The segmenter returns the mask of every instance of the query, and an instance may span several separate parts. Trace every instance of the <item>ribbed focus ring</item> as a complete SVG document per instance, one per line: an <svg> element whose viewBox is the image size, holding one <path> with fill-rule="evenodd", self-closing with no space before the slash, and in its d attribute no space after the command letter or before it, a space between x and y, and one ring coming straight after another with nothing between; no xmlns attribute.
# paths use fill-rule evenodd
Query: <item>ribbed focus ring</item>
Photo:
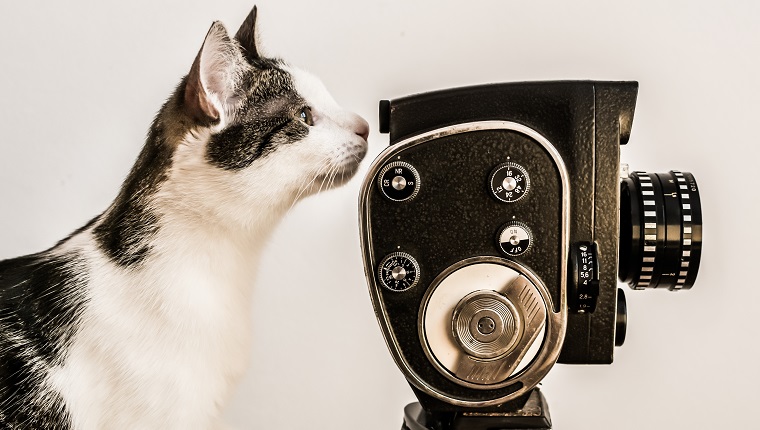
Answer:
<svg viewBox="0 0 760 430"><path fill-rule="evenodd" d="M697 274L701 249L701 206L696 182L691 174L674 171L666 173L633 172L621 185L620 230L620 250L619 279L635 289L664 288L671 290L688 289L693 285Z"/></svg>
<svg viewBox="0 0 760 430"><path fill-rule="evenodd" d="M651 178L647 175L642 175L638 177L641 190L641 194L643 202L644 238L644 243L641 266L641 274L638 281L633 288L636 289L644 289L650 286L654 274L654 270L657 254L657 227L663 220L658 220L657 213L657 204L655 194L654 185Z"/></svg>

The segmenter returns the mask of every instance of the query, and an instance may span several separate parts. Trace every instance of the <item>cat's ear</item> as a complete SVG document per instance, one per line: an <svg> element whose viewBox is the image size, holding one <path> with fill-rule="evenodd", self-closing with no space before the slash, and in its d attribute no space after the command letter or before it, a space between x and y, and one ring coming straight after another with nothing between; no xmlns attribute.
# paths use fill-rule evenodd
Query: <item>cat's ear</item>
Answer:
<svg viewBox="0 0 760 430"><path fill-rule="evenodd" d="M245 57L250 61L253 61L260 57L257 28L256 24L257 14L257 8L255 5L237 32L235 38L240 44L243 49Z"/></svg>
<svg viewBox="0 0 760 430"><path fill-rule="evenodd" d="M221 119L220 111L228 111L235 105L241 72L245 61L242 57L240 50L235 42L231 40L225 28L221 22L217 21L213 23L209 31L188 75L184 95L184 105L191 117L198 122L205 124L215 124Z"/></svg>

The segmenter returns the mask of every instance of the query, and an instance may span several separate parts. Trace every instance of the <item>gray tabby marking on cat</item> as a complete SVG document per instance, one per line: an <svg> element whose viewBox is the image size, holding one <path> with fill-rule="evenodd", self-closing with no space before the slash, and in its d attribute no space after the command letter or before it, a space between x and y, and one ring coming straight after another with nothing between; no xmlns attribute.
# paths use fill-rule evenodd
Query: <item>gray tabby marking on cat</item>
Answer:
<svg viewBox="0 0 760 430"><path fill-rule="evenodd" d="M213 23L189 72L157 114L143 148L114 202L100 215L49 250L0 262L0 428L75 429L214 428L221 408L248 363L251 283L262 248L277 222L296 201L319 190L341 185L353 176L367 149L368 124L362 118L339 107L316 78L284 62L263 56L256 42L256 7L232 39L220 22Z"/></svg>

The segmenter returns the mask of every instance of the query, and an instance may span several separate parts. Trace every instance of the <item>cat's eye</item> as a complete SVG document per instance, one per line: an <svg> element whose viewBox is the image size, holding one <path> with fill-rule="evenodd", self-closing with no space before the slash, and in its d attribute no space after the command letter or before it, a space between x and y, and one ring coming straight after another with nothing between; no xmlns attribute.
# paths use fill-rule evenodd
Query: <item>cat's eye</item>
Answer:
<svg viewBox="0 0 760 430"><path fill-rule="evenodd" d="M299 114L299 119L303 121L305 123L310 126L314 125L312 113L310 107L307 106L302 108Z"/></svg>

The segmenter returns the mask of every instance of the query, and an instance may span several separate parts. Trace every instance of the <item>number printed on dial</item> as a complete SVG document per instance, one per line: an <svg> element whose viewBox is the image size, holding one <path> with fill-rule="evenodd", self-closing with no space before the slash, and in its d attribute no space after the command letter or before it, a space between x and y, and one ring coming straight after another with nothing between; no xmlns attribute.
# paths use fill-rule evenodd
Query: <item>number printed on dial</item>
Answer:
<svg viewBox="0 0 760 430"><path fill-rule="evenodd" d="M396 252L385 257L379 266L378 275L380 281L384 287L394 291L403 291L411 288L416 285L418 280L419 268L417 262L411 255L401 252Z"/></svg>
<svg viewBox="0 0 760 430"><path fill-rule="evenodd" d="M506 162L496 167L492 172L490 176L490 185L492 193L497 199L503 202L512 203L521 199L530 190L530 179L526 170L523 166L513 162Z"/></svg>

